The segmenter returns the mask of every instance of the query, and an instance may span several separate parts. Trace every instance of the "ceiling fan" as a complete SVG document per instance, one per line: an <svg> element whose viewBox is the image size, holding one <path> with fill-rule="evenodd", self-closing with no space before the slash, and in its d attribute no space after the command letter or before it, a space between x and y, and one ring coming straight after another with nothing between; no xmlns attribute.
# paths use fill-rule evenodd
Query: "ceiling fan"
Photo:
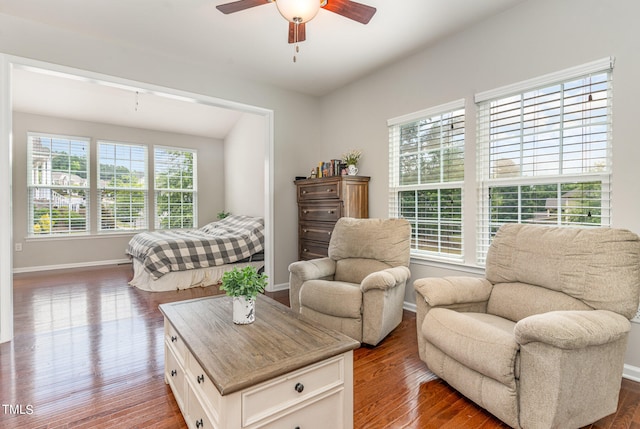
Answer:
<svg viewBox="0 0 640 429"><path fill-rule="evenodd" d="M275 2L278 9L281 14L289 23L288 42L298 44L306 39L305 23L314 18L320 8L330 11L363 24L367 24L376 12L376 8L353 1L347 0L239 0L232 2L216 6L218 10L225 14L229 14L265 4Z"/></svg>

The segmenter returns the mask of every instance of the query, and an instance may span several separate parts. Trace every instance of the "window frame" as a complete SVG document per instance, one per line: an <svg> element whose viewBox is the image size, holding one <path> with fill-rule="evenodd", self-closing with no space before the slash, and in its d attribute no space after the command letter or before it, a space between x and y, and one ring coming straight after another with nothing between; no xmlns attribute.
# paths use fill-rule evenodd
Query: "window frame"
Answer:
<svg viewBox="0 0 640 429"><path fill-rule="evenodd" d="M64 135L52 133L27 132L27 200L28 204L27 237L31 239L39 239L57 237L85 236L91 234L91 206L90 202L91 188L91 139L87 137ZM54 140L66 141L69 148L69 157L73 156L71 146L75 143L80 143L85 152L85 170L71 170L71 160L68 161L67 180L71 181L71 176L78 176L84 180L84 185L80 186L53 184L53 174L62 172L64 170L54 170L52 151L49 151L48 162L52 165L46 168L45 173L50 175L46 181L52 183L36 183L34 179L38 172L34 167L34 139L40 138L49 139L52 146ZM74 210L70 207L77 205L68 197L67 211L68 215L67 219L68 225L66 231L53 232L51 222L51 215L56 206L49 196L49 217L41 222L35 223L35 211L34 192L40 192L37 190L48 190L50 194L58 190L71 194L80 190L84 193L82 200L85 204L78 206L78 210ZM81 230L73 231L71 211L77 211L84 206L84 215L82 219L84 226ZM50 232L36 232L36 226L48 228ZM85 178L73 173L85 173Z"/></svg>
<svg viewBox="0 0 640 429"><path fill-rule="evenodd" d="M477 130L477 140L476 163L478 197L476 231L476 265L485 266L486 254L492 239L500 225L507 221L492 221L492 213L491 190L500 187L518 187L518 211L517 223L548 223L538 220L522 221L522 187L533 189L548 186L556 186L557 192L556 198L557 208L562 207L563 195L561 190L563 185L574 185L600 183L600 223L596 226L611 226L611 218L612 149L613 141L612 132L613 76L614 59L610 57L500 88L476 94L475 99L477 110L476 120ZM561 86L559 103L564 107L566 84L591 76L607 73L606 86L606 112L604 123L606 130L606 146L601 171L573 171L563 172L563 163L567 160L564 156L563 148L570 147L569 138L563 133L571 127L565 125L567 112L560 108L558 115L558 144L552 147L558 148L558 174L523 174L523 160L512 173L510 177L492 177L491 152L491 104L497 101L557 86ZM547 221L556 226L578 226L589 227L588 222L564 222L558 208L555 222ZM581 118L582 126L576 128L588 128L593 126L588 119ZM520 138L520 155L522 158L524 134ZM521 116L520 125L524 127L525 120ZM581 161L588 159L583 152ZM583 194L582 205L586 201ZM588 110L582 107L581 113ZM521 113L526 110L521 106ZM596 126L603 126L601 122ZM580 144L585 145L585 140Z"/></svg>
<svg viewBox="0 0 640 429"><path fill-rule="evenodd" d="M197 155L197 150L193 149L158 145L154 147L153 155L154 163L153 171L154 175L153 185L154 201L154 206L153 210L154 216L154 226L156 230L197 228L198 222L198 215ZM158 162L158 151L171 152L179 152L192 154L192 161L191 188L175 188L170 186L166 187L158 186L159 177L162 174L159 169L162 162ZM159 200L162 193L167 193L180 194L183 201L185 196L191 195L191 215L169 216L169 227L163 227L162 223L166 218L163 213L159 213ZM180 223L180 227L171 227L171 219L181 219ZM181 200L180 208L186 203ZM190 217L191 222L187 222ZM167 183L171 182L168 179Z"/></svg>
<svg viewBox="0 0 640 429"><path fill-rule="evenodd" d="M408 199L414 198L415 207L413 209L415 215L409 219L412 228L411 257L418 259L438 259L459 263L464 260L464 237L463 233L464 217L464 173L466 127L465 120L466 116L465 99L461 99L388 120L389 138L389 216L393 218L402 217L403 207L400 198L400 193L406 193ZM442 123L444 117L457 113L461 118L456 123L460 124L459 133L445 138L446 132L440 129L439 143L430 149L419 147L429 145L423 141L416 145L418 177L415 183L401 184L401 138L402 128L406 126L416 126L421 121ZM420 170L424 167L421 160L428 159L430 152L438 152L443 160L443 153L448 147L460 150L461 156L460 171L461 177L456 180L446 180L442 162L437 163L440 169L438 180L422 180ZM458 202L450 199L453 204L450 214L458 219L454 221L449 217L443 215L441 208L446 201L443 197L449 191L460 196ZM458 231L451 236L445 232L451 228ZM437 214L435 218L429 216L430 211ZM435 205L429 210L428 201ZM409 206L403 208L411 211Z"/></svg>

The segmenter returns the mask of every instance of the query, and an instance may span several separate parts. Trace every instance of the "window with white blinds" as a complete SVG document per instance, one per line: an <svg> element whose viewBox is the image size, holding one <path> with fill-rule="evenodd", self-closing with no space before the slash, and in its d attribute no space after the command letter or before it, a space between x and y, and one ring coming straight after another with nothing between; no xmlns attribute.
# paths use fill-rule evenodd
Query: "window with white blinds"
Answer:
<svg viewBox="0 0 640 429"><path fill-rule="evenodd" d="M89 139L86 138L29 133L27 154L28 174L27 186L29 208L28 235L34 237L80 234L89 232L89 195L90 185L89 162Z"/></svg>
<svg viewBox="0 0 640 429"><path fill-rule="evenodd" d="M192 228L197 224L197 213L196 200L197 194L197 174L196 170L197 160L197 154L196 150L160 147L155 147L154 152L154 172L155 178L154 182L155 204L155 229Z"/></svg>
<svg viewBox="0 0 640 429"><path fill-rule="evenodd" d="M610 226L611 148L612 138L611 119L613 61L609 58L476 96L478 107L478 125L477 168L479 189L477 223L477 262L482 265L492 238L503 223L531 223L564 226Z"/></svg>
<svg viewBox="0 0 640 429"><path fill-rule="evenodd" d="M465 120L464 99L451 103L401 117L389 120L389 166L390 170L389 189L389 217L405 218L411 223L412 229L411 254L413 257L436 256L461 260L463 253L462 220L462 203L463 197Z"/></svg>
<svg viewBox="0 0 640 429"><path fill-rule="evenodd" d="M147 147L143 145L98 141L98 163L99 167L98 188L98 200L100 204L98 227L100 232L109 231L143 230L148 228L147 218L148 206Z"/></svg>

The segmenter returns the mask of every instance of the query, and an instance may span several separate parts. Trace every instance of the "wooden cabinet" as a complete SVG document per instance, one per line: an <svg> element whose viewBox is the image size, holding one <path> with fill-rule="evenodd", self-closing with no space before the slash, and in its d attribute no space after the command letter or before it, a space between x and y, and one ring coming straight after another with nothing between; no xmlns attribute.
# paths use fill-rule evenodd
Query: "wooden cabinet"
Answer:
<svg viewBox="0 0 640 429"><path fill-rule="evenodd" d="M334 225L340 217L368 218L368 183L371 178L364 176L334 176L324 178L296 180L298 209L298 253L300 261L328 256L328 247Z"/></svg>

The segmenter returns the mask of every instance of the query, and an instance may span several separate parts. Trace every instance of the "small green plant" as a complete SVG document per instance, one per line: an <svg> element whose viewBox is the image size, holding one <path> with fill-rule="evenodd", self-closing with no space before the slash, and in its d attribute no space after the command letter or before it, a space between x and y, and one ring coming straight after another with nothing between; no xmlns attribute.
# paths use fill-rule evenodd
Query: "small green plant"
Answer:
<svg viewBox="0 0 640 429"><path fill-rule="evenodd" d="M225 291L228 296L236 297L243 296L249 298L254 298L259 294L263 292L267 284L267 276L262 273L258 273L255 267L251 266L247 266L241 269L234 268L230 271L225 272L222 277L222 283L219 290Z"/></svg>
<svg viewBox="0 0 640 429"><path fill-rule="evenodd" d="M347 165L354 165L354 166L358 164L358 162L362 155L362 151L360 150L352 149L342 155L342 161Z"/></svg>
<svg viewBox="0 0 640 429"><path fill-rule="evenodd" d="M224 210L217 213L217 217L220 221L221 220L227 217L232 213L228 212L225 212Z"/></svg>

